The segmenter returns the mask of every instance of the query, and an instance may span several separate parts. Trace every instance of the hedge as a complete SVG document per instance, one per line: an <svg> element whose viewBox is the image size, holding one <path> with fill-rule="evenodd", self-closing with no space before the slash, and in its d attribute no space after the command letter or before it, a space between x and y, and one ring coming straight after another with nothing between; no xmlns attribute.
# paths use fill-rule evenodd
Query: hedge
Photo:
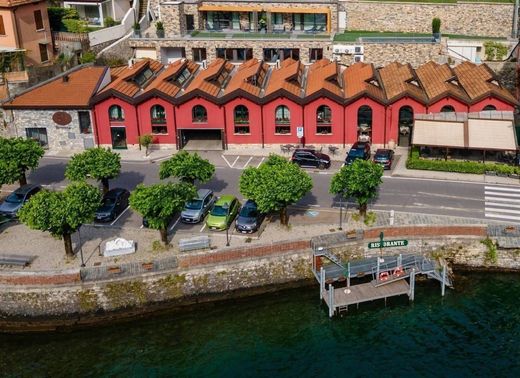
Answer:
<svg viewBox="0 0 520 378"><path fill-rule="evenodd" d="M441 171L462 173L481 174L488 172L496 172L497 174L512 175L518 175L520 171L519 167L512 166L504 164L471 162L450 160L437 160L421 159L419 155L419 151L418 147L413 147L410 155L406 163L406 167L409 169L415 169L435 171Z"/></svg>

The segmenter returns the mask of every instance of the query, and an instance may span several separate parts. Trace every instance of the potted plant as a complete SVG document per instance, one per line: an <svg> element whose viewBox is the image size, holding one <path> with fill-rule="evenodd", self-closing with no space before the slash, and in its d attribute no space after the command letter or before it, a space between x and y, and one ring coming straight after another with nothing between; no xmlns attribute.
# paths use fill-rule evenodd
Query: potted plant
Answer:
<svg viewBox="0 0 520 378"><path fill-rule="evenodd" d="M440 32L441 22L440 18L435 17L435 18L432 19L432 34L436 41L440 41Z"/></svg>
<svg viewBox="0 0 520 378"><path fill-rule="evenodd" d="M157 21L155 25L156 27L156 33L158 38L164 38L165 34L164 27L163 23L161 21Z"/></svg>
<svg viewBox="0 0 520 378"><path fill-rule="evenodd" d="M141 37L140 28L140 24L137 22L135 22L133 26L134 33L134 37L139 38Z"/></svg>

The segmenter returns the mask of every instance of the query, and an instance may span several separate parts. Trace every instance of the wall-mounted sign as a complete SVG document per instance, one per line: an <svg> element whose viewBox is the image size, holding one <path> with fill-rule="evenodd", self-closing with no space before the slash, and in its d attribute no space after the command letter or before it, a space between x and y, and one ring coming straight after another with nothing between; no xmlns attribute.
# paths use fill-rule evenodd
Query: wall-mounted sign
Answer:
<svg viewBox="0 0 520 378"><path fill-rule="evenodd" d="M72 122L72 118L71 115L65 112L58 111L60 112L55 112L52 117L53 121L58 125L62 126L66 126L70 124Z"/></svg>
<svg viewBox="0 0 520 378"><path fill-rule="evenodd" d="M298 138L302 138L304 135L304 130L303 126L300 126L296 128L297 130L297 136Z"/></svg>
<svg viewBox="0 0 520 378"><path fill-rule="evenodd" d="M408 240L383 240L385 241L372 242L368 243L368 248L371 249L378 248L399 247L407 246L408 244Z"/></svg>

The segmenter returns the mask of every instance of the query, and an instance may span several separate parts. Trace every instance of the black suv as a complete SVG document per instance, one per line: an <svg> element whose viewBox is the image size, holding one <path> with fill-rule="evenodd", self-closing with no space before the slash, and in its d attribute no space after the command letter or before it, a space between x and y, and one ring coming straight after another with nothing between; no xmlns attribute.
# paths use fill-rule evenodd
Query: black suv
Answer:
<svg viewBox="0 0 520 378"><path fill-rule="evenodd" d="M106 222L115 220L119 214L120 214L128 207L129 203L129 198L130 194L128 190L120 188L116 188L109 191L104 195L100 206L97 210L95 214L95 222Z"/></svg>
<svg viewBox="0 0 520 378"><path fill-rule="evenodd" d="M345 161L345 165L351 165L355 160L360 159L366 160L370 159L371 154L370 145L368 142L356 142L351 148L346 157Z"/></svg>
<svg viewBox="0 0 520 378"><path fill-rule="evenodd" d="M293 154L291 160L292 162L297 164L302 167L316 167L322 169L329 168L331 164L331 161L329 156L311 149L296 149Z"/></svg>

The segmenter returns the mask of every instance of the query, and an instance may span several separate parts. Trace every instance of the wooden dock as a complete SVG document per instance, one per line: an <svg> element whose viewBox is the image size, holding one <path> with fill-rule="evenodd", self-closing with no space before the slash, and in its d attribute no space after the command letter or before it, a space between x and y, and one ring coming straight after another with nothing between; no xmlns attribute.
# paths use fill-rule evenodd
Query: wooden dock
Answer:
<svg viewBox="0 0 520 378"><path fill-rule="evenodd" d="M358 304L363 302L367 302L402 295L411 295L411 290L410 286L406 280L402 279L383 285L377 286L374 281L367 283L354 285L349 287L333 288L331 284L332 295L329 290L325 290L323 294L323 298L329 308L333 313L339 310L348 309L348 305ZM331 296L333 295L332 302L332 307L331 304Z"/></svg>

